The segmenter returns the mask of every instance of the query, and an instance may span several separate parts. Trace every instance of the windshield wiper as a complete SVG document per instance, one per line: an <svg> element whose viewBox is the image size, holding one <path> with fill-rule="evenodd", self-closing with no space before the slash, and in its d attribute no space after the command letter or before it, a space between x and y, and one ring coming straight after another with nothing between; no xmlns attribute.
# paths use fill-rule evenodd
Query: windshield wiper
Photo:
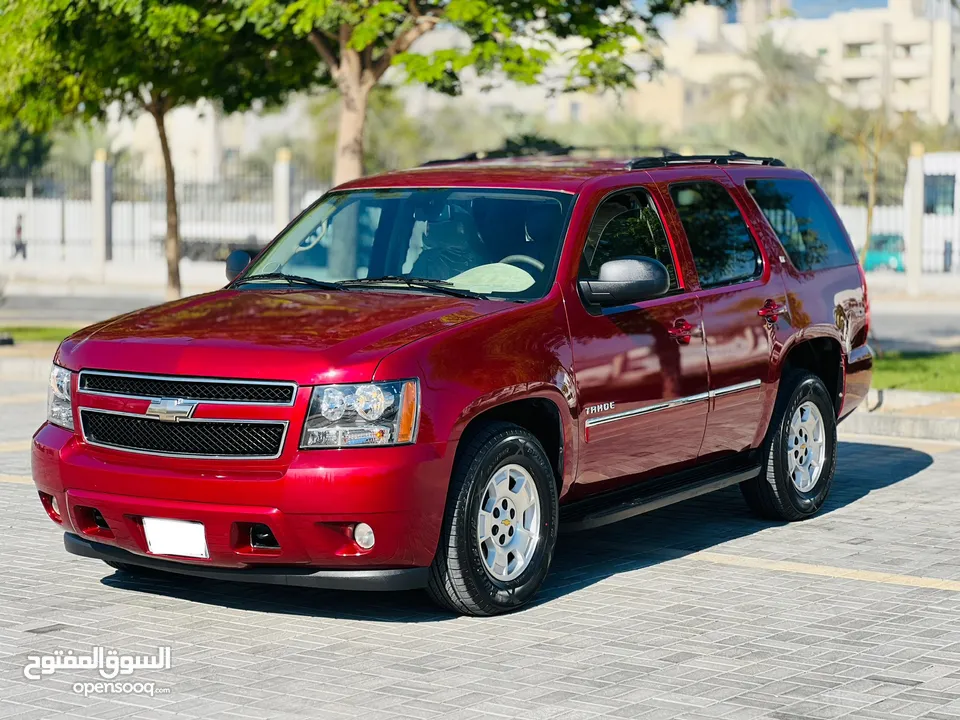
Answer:
<svg viewBox="0 0 960 720"><path fill-rule="evenodd" d="M302 276L288 274L280 272L272 272L263 274L243 277L234 285L241 285L255 282L261 280L285 280L289 285L300 284L323 289L345 291L349 289L338 283L322 281Z"/></svg>
<svg viewBox="0 0 960 720"><path fill-rule="evenodd" d="M391 275L343 281L338 284L342 286L388 284L403 284L409 287L427 289L460 298L485 299L484 295L466 290L456 288L448 281L434 279Z"/></svg>

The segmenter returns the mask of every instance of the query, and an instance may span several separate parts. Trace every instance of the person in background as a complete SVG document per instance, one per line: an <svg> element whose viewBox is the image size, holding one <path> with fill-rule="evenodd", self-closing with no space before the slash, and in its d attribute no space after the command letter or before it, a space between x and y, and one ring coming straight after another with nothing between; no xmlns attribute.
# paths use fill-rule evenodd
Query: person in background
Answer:
<svg viewBox="0 0 960 720"><path fill-rule="evenodd" d="M11 259L15 259L20 254L25 261L27 259L26 250L26 244L22 236L22 215L18 213L16 221L14 245L14 251Z"/></svg>

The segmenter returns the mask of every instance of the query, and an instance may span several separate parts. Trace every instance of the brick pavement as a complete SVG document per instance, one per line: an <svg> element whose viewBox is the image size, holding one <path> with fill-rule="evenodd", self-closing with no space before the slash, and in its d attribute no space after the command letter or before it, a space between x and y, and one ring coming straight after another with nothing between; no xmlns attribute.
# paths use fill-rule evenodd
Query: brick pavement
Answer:
<svg viewBox="0 0 960 720"><path fill-rule="evenodd" d="M14 482L29 472L25 441L43 416L43 384L0 382L0 530L7 541L0 545L0 718L90 717L95 718L262 718L291 716L361 718L593 718L856 718L960 718L960 591L936 587L936 580L960 581L960 500L956 491L960 448L934 442L910 446L877 438L843 443L835 489L825 514L804 523L780 526L752 519L735 488L587 534L563 536L549 581L534 608L494 619L453 618L436 611L420 593L368 594L309 591L173 578L129 579L94 561L66 555L58 531L42 512L31 485ZM155 696L83 697L72 691L73 683L98 679L94 671L66 670L32 683L22 676L28 655L59 650L88 653L94 645L140 654L172 646L172 669L137 673L160 690Z"/></svg>

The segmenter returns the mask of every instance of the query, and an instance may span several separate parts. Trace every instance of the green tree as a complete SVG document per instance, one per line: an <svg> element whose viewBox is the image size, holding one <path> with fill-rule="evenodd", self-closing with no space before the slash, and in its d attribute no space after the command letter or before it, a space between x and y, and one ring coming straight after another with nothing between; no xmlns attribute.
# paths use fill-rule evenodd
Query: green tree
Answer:
<svg viewBox="0 0 960 720"><path fill-rule="evenodd" d="M61 117L101 118L114 106L126 117L149 113L157 127L165 168L167 219L165 248L168 270L168 295L181 294L179 266L181 251L175 175L165 119L171 110L205 98L218 102L226 113L245 108L257 101L280 102L290 90L308 88L317 78L317 58L299 44L286 45L263 37L241 21L229 4L198 0L5 0L0 15L0 116L10 115L34 132L49 128Z"/></svg>
<svg viewBox="0 0 960 720"><path fill-rule="evenodd" d="M115 135L107 130L106 124L97 120L87 121L76 119L71 125L55 130L51 136L50 160L64 167L72 168L77 172L88 172L98 150L106 150L111 164L115 167L121 164L131 162L131 153L125 148L114 150Z"/></svg>
<svg viewBox="0 0 960 720"><path fill-rule="evenodd" d="M494 75L525 84L540 82L547 67L560 59L567 70L562 89L617 88L632 85L635 70L625 61L628 54L649 49L647 39L656 32L652 20L661 15L675 15L698 0L649 0L643 3L624 0L406 0L230 0L244 15L266 37L286 37L308 43L322 60L341 94L333 179L336 185L363 175L365 129L370 95L393 64L402 67L408 79L455 95L459 90L461 73L471 67L478 75ZM414 43L441 25L461 30L471 42L465 46L448 47L427 53L414 51ZM729 5L733 0L712 0L714 4Z"/></svg>
<svg viewBox="0 0 960 720"><path fill-rule="evenodd" d="M48 135L29 132L24 126L17 122L14 122L0 132L0 171L21 173L42 167L48 157L51 145Z"/></svg>
<svg viewBox="0 0 960 720"><path fill-rule="evenodd" d="M586 124L573 122L560 124L547 129L547 133L560 141L576 147L607 149L614 155L635 155L648 154L663 145L663 133L659 127L639 119L622 109L618 110L598 122Z"/></svg>
<svg viewBox="0 0 960 720"><path fill-rule="evenodd" d="M879 183L883 159L897 137L897 133L891 122L888 110L884 107L870 110L837 106L828 119L831 129L836 135L848 143L856 155L867 188L866 225L866 237L860 253L861 264L865 261L871 243L874 213L877 204Z"/></svg>
<svg viewBox="0 0 960 720"><path fill-rule="evenodd" d="M824 88L817 78L818 60L802 53L793 52L778 44L771 33L763 33L742 56L747 65L747 69L722 76L715 81L718 89L714 94L713 104L731 109L740 114L740 106L746 104L752 107L778 108L801 99L820 99L824 94Z"/></svg>

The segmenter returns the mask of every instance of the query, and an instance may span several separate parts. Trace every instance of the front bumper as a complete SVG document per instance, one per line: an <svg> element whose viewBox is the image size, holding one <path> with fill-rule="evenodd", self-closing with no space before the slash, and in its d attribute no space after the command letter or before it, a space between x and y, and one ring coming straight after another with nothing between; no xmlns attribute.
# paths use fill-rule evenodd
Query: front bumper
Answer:
<svg viewBox="0 0 960 720"><path fill-rule="evenodd" d="M56 500L61 528L76 540L69 549L82 546L95 557L208 577L237 574L237 579L328 587L382 586L397 570L428 568L437 549L453 453L446 444L418 443L410 446L297 452L276 461L242 463L143 456L89 446L73 433L48 424L35 434L32 450L33 477L38 490ZM150 554L143 530L144 516L202 522L208 548L209 558L182 558ZM267 524L280 548L251 547L249 530L253 524ZM376 541L371 549L360 548L353 540L352 527L362 521L374 529ZM419 586L419 580L398 581L401 587ZM104 557L104 551L122 556ZM357 573L353 580L341 576Z"/></svg>
<svg viewBox="0 0 960 720"><path fill-rule="evenodd" d="M64 546L68 552L79 556L132 565L155 570L202 578L266 584L342 590L393 591L420 589L427 585L429 568L384 569L376 570L319 570L307 567L284 566L237 569L193 565L136 554L119 548L80 537L71 533L64 533Z"/></svg>

